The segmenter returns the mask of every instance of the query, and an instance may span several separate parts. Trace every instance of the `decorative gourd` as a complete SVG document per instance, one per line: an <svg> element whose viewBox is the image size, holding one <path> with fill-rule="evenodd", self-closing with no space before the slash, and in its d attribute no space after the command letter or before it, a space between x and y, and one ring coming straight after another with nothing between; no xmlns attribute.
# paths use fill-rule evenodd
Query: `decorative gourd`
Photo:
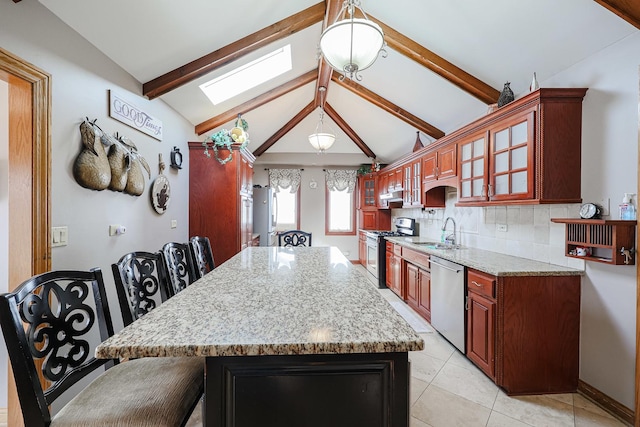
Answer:
<svg viewBox="0 0 640 427"><path fill-rule="evenodd" d="M96 120L90 122L87 117L80 125L80 130L83 148L76 158L73 168L73 175L78 184L86 188L100 191L108 188L111 180L111 170L107 156L103 145L100 141L100 137L103 133L95 123Z"/></svg>

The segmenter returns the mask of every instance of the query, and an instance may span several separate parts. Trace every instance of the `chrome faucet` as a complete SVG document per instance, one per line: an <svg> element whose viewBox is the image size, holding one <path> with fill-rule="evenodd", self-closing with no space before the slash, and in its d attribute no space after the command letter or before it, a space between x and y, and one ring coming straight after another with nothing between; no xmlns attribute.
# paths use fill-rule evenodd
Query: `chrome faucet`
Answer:
<svg viewBox="0 0 640 427"><path fill-rule="evenodd" d="M444 222L442 229L442 237L443 243L454 245L456 244L456 223L453 217L447 217ZM449 220L453 223L453 232L445 237L445 233L447 224L448 224Z"/></svg>

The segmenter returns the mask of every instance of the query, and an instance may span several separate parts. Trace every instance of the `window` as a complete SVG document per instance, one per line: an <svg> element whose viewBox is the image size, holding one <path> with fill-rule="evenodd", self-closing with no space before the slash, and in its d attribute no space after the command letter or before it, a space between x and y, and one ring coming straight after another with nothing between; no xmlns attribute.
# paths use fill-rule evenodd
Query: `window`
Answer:
<svg viewBox="0 0 640 427"><path fill-rule="evenodd" d="M205 83L199 86L214 105L218 104L257 86L292 69L291 53L291 49L290 45L286 45L243 66L237 68L223 75Z"/></svg>
<svg viewBox="0 0 640 427"><path fill-rule="evenodd" d="M329 190L325 185L326 191L326 213L325 226L327 235L355 235L355 200L354 196L355 192L348 192L348 189L340 190Z"/></svg>
<svg viewBox="0 0 640 427"><path fill-rule="evenodd" d="M285 231L300 228L300 189L299 189L293 193L290 192L290 188L285 189L279 186L279 191L275 193L277 205L276 218L276 231Z"/></svg>

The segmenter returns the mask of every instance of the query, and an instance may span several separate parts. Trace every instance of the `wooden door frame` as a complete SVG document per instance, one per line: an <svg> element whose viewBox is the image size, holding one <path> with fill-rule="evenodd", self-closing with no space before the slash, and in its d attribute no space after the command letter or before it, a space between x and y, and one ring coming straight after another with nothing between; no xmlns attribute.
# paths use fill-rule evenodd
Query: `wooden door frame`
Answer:
<svg viewBox="0 0 640 427"><path fill-rule="evenodd" d="M9 291L30 276L51 270L50 222L51 140L51 76L33 65L0 48L0 79L9 82L9 244L11 248L9 252ZM8 374L8 426L23 425L20 408L11 372ZM28 193L32 197L24 197ZM25 215L26 210L31 215Z"/></svg>

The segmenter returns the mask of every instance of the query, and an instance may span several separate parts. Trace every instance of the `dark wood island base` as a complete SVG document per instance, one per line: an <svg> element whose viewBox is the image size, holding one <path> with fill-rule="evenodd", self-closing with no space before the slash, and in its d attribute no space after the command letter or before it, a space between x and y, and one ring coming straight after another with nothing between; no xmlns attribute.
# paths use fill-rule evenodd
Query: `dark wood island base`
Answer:
<svg viewBox="0 0 640 427"><path fill-rule="evenodd" d="M205 427L279 427L286 426L309 427L352 427L357 426L376 427L409 426L409 370L408 353L394 353L258 356L206 357L205 413Z"/></svg>

